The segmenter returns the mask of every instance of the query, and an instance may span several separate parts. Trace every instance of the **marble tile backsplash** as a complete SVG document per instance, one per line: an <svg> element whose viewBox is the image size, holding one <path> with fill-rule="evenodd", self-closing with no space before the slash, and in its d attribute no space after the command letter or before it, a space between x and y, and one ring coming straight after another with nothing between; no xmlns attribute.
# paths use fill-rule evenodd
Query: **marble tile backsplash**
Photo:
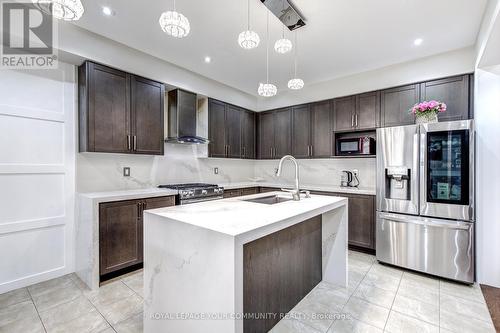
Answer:
<svg viewBox="0 0 500 333"><path fill-rule="evenodd" d="M77 192L107 191L153 187L159 184L183 182L211 182L215 183L246 182L258 179L271 182L293 183L294 170L293 165L286 163L281 179L275 177L274 172L279 160L260 161L229 159L197 158L204 155L206 146L195 146L166 144L164 156L150 156L115 154L87 153L77 154ZM359 169L361 187L375 187L375 159L323 159L319 160L299 160L301 182L310 185L340 185L341 170ZM131 177L123 177L123 167L131 167ZM214 174L214 167L218 167L218 174Z"/></svg>

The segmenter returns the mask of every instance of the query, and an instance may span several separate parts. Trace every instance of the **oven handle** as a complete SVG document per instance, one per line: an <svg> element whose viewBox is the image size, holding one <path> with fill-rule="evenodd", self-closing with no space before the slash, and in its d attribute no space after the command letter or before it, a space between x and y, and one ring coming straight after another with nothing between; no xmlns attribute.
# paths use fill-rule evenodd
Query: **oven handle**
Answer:
<svg viewBox="0 0 500 333"><path fill-rule="evenodd" d="M416 216L409 216L387 213L378 212L378 217L382 219L396 222L417 224L430 227L435 227L451 229L464 230L470 230L473 223L469 222L453 221L447 222L440 220L435 219Z"/></svg>
<svg viewBox="0 0 500 333"><path fill-rule="evenodd" d="M212 196L214 197L210 197L195 199L186 199L180 200L180 203L181 205L186 204L197 203L201 202L210 201L216 200L223 199L223 196Z"/></svg>

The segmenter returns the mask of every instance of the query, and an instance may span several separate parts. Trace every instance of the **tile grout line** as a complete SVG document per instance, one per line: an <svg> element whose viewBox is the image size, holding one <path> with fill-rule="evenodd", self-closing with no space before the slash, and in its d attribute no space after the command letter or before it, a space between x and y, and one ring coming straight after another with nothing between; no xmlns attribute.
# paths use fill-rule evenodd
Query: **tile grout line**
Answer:
<svg viewBox="0 0 500 333"><path fill-rule="evenodd" d="M386 327L389 320L390 315L393 310L392 309L396 298L398 294L401 283L403 278L404 272L401 275L396 292L390 308L389 311L388 317L386 319L383 330L384 332L386 331Z"/></svg>
<svg viewBox="0 0 500 333"><path fill-rule="evenodd" d="M44 324L37 307L35 303L32 295L28 288L26 288L27 291L34 306L36 311L41 324L44 330L44 332L47 332L47 330Z"/></svg>

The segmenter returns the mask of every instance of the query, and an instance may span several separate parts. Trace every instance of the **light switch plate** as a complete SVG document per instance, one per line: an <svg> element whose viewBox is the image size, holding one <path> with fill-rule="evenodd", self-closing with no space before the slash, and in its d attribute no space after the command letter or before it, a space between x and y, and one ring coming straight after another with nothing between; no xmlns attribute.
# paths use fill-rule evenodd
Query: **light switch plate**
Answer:
<svg viewBox="0 0 500 333"><path fill-rule="evenodd" d="M219 172L218 167L214 167L214 174L216 174L216 176Z"/></svg>
<svg viewBox="0 0 500 333"><path fill-rule="evenodd" d="M130 177L130 167L124 167L123 170L123 176L126 177Z"/></svg>

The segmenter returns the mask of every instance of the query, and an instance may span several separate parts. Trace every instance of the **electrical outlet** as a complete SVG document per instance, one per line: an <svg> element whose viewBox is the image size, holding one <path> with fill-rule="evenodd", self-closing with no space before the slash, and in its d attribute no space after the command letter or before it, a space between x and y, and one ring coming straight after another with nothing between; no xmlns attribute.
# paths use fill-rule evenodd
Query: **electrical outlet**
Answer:
<svg viewBox="0 0 500 333"><path fill-rule="evenodd" d="M130 177L130 167L124 167L123 170L123 176L126 177Z"/></svg>
<svg viewBox="0 0 500 333"><path fill-rule="evenodd" d="M359 170L357 169L353 169L352 171L355 176L358 176L359 174Z"/></svg>
<svg viewBox="0 0 500 333"><path fill-rule="evenodd" d="M219 172L219 171L218 167L215 167L214 170L214 174L216 174L216 176Z"/></svg>

